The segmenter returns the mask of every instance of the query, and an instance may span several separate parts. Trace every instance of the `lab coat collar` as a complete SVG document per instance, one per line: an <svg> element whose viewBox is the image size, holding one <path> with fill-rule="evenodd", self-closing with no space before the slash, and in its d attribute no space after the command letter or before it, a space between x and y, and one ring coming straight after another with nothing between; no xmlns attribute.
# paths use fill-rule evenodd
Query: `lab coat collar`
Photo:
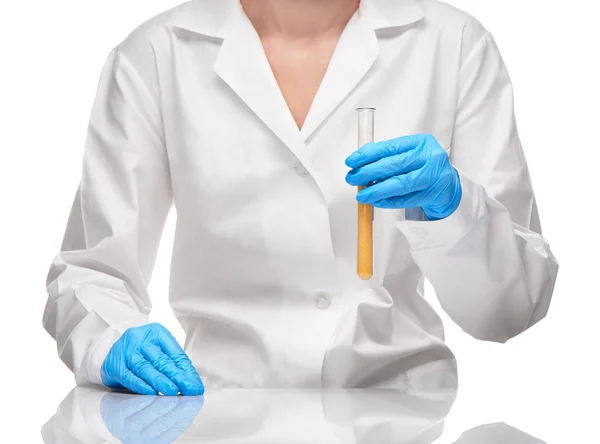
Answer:
<svg viewBox="0 0 600 444"><path fill-rule="evenodd" d="M239 8L240 0L192 0L181 5L174 10L172 21L173 27L185 30L210 37L224 39L226 25L232 14ZM419 22L425 15L423 8L418 0L361 0L361 8L369 19L371 25L374 30L404 26Z"/></svg>
<svg viewBox="0 0 600 444"><path fill-rule="evenodd" d="M172 17L171 23L174 28L189 31L198 34L216 38L224 38L225 34L223 29L228 17L235 11L236 4L239 4L239 0L192 0L175 8Z"/></svg>
<svg viewBox="0 0 600 444"><path fill-rule="evenodd" d="M239 0L192 0L176 10L172 22L174 27L210 37L223 40L213 68L215 72L248 107L295 155L306 168L311 172L311 163L306 147L309 138L356 87L369 72L379 55L379 48L376 30L407 25L420 20L424 14L417 0L362 0L359 12L353 17L339 43L331 63L300 132L297 127L275 79L259 38L242 8Z"/></svg>
<svg viewBox="0 0 600 444"><path fill-rule="evenodd" d="M361 9L368 18L373 29L376 30L406 26L419 22L424 18L425 12L419 1L415 0L361 0Z"/></svg>

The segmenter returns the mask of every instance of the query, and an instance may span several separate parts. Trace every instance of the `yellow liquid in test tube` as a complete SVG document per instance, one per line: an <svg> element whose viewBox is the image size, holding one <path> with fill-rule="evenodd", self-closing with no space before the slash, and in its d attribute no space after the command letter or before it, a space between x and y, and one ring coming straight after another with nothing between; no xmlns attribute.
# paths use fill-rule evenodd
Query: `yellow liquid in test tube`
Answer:
<svg viewBox="0 0 600 444"><path fill-rule="evenodd" d="M373 274L373 228L374 210L372 206L358 203L358 233L357 256L357 273L360 278L364 280L370 279ZM374 120L375 108L358 108L358 146L359 148L368 143L374 141ZM359 191L365 187L358 187Z"/></svg>

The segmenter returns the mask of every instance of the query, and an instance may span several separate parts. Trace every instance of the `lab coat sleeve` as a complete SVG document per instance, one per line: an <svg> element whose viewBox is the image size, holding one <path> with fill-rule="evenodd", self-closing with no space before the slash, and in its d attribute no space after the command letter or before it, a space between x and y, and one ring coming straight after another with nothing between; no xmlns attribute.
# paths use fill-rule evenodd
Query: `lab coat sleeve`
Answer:
<svg viewBox="0 0 600 444"><path fill-rule="evenodd" d="M434 287L443 308L466 332L479 339L503 343L538 322L547 313L558 270L558 264L541 232L539 217L528 169L521 146L514 117L512 84L494 40L490 33L485 33L465 58L459 77L459 90L450 158L459 174L463 190L462 200L457 210L445 219L437 221L409 220L399 222L398 226L409 242L414 260Z"/></svg>
<svg viewBox="0 0 600 444"><path fill-rule="evenodd" d="M61 251L54 260L48 275L47 286L49 296L43 318L44 327L56 340L60 357L73 372L78 385L101 385L100 369L112 345L127 328L147 323L151 305L147 289L164 224L171 205L172 198L160 111L156 97L131 63L116 48L110 54L102 72L86 138L82 176L69 219Z"/></svg>

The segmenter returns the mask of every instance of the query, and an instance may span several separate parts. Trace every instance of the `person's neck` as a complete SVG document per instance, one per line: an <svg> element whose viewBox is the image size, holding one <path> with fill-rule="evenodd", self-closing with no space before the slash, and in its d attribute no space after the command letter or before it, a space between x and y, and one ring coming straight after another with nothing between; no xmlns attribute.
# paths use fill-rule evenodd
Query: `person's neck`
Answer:
<svg viewBox="0 0 600 444"><path fill-rule="evenodd" d="M360 0L240 0L244 11L260 36L265 37L275 34L295 39L310 39L332 34L340 35L350 19L359 8Z"/></svg>

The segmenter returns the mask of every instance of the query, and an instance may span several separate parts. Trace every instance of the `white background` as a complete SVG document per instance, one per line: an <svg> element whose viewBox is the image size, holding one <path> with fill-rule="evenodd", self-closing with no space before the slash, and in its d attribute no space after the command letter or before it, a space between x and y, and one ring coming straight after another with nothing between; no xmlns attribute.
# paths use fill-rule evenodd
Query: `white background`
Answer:
<svg viewBox="0 0 600 444"><path fill-rule="evenodd" d="M550 314L541 324L503 346L471 340L445 317L448 341L460 360L462 392L447 422L447 442L465 429L486 422L505 421L549 442L591 442L598 438L594 430L598 409L598 352L600 249L599 196L600 128L600 37L595 2L587 0L450 0L456 6L473 14L495 35L515 86L517 120L538 199L544 233L561 265ZM142 21L181 2L177 0L32 0L2 4L0 34L0 131L2 155L0 163L1 198L0 375L2 396L0 441L40 442L39 430L74 384L72 375L56 356L55 343L40 326L45 299L45 280L48 267L58 250L79 178L84 137L100 71L108 52ZM181 339L183 334L167 303L168 268L174 223L169 219L151 287L155 307L152 316Z"/></svg>

